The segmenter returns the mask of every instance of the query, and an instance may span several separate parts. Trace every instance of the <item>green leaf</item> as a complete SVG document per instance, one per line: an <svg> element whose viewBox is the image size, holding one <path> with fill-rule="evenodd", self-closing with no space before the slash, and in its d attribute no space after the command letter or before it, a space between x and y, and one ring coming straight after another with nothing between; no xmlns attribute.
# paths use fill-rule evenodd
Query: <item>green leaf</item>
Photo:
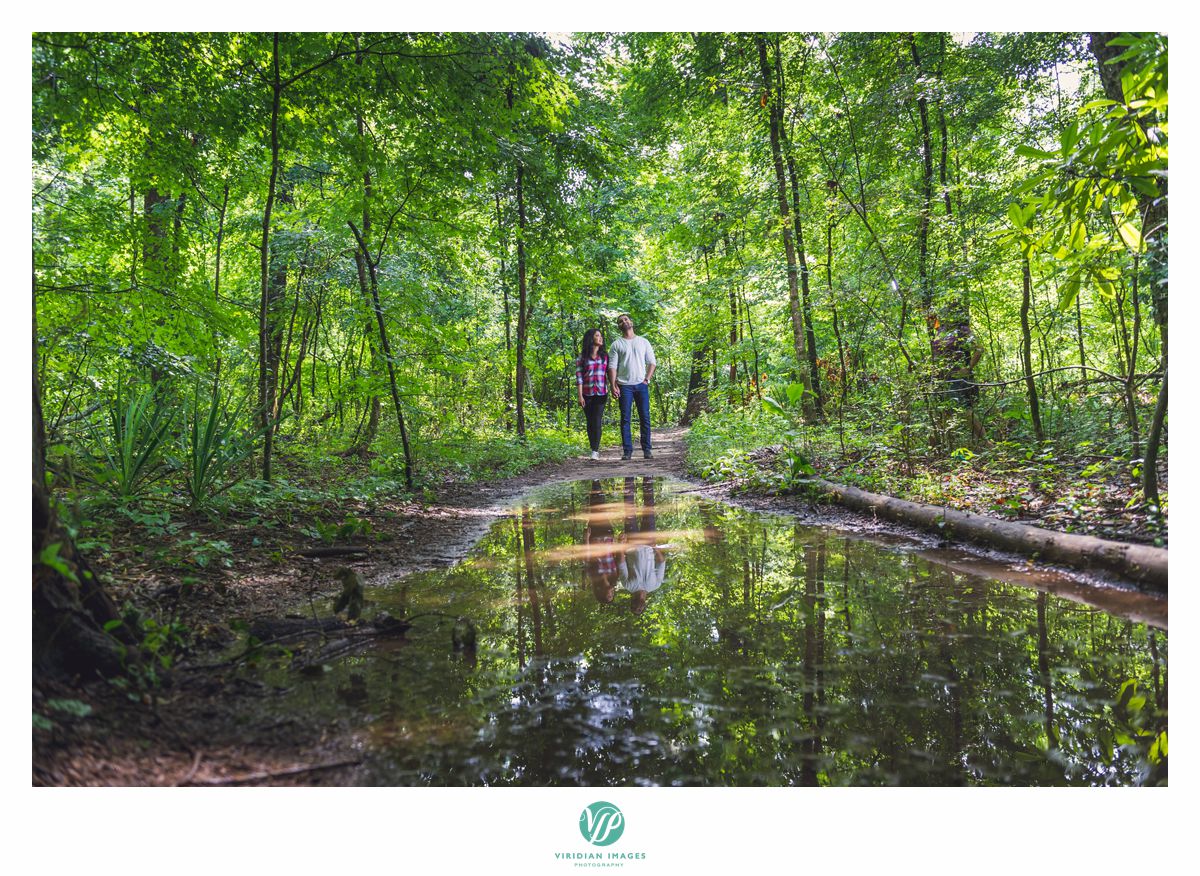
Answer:
<svg viewBox="0 0 1200 876"><path fill-rule="evenodd" d="M32 715L33 728L39 730L44 730L48 731L53 729L54 724L50 719L34 711Z"/></svg>
<svg viewBox="0 0 1200 876"><path fill-rule="evenodd" d="M1082 249L1086 244L1087 239L1086 228L1082 221L1076 221L1072 226L1068 242L1068 246L1074 250Z"/></svg>
<svg viewBox="0 0 1200 876"><path fill-rule="evenodd" d="M1130 222L1123 217L1117 221L1117 231L1121 238L1128 248L1136 252L1141 252L1143 245L1143 239L1139 230Z"/></svg>
<svg viewBox="0 0 1200 876"><path fill-rule="evenodd" d="M1017 155L1030 158L1037 160L1053 159L1058 157L1057 152L1048 151L1025 145L1020 145L1014 150Z"/></svg>
<svg viewBox="0 0 1200 876"><path fill-rule="evenodd" d="M1149 760L1153 763L1159 763L1168 756L1168 746L1167 731L1164 730L1157 736L1148 753Z"/></svg>
<svg viewBox="0 0 1200 876"><path fill-rule="evenodd" d="M78 578L67 562L58 555L63 545L61 542L54 542L47 546L40 552L39 559L40 563L53 569L61 575L74 583L78 583Z"/></svg>
<svg viewBox="0 0 1200 876"><path fill-rule="evenodd" d="M1062 151L1065 156L1072 151L1079 139L1079 126L1077 121L1072 121L1063 130L1061 136Z"/></svg>

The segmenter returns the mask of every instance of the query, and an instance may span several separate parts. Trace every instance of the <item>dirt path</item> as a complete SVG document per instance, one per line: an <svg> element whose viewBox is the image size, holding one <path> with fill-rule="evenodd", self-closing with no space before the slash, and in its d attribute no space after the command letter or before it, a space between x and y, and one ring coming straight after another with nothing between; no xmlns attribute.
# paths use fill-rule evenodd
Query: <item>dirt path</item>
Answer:
<svg viewBox="0 0 1200 876"><path fill-rule="evenodd" d="M631 460L621 460L620 447L604 449L600 461L593 461L586 455L533 468L514 478L487 484L450 485L439 491L438 500L419 516L400 525L413 525L405 532L406 545L400 550L382 550L367 581L390 580L401 575L459 560L485 532L494 520L503 515L522 494L542 485L592 478L600 479L633 476L659 476L686 479L684 429L653 429L653 459L645 460L638 449Z"/></svg>

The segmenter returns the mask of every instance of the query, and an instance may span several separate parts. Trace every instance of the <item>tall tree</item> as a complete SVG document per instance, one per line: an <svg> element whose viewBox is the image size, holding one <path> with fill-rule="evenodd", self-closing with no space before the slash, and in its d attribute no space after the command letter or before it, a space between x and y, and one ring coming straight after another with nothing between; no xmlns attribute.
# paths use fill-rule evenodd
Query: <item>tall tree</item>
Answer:
<svg viewBox="0 0 1200 876"><path fill-rule="evenodd" d="M785 254L789 295L789 304L795 353L798 366L799 382L803 388L802 403L805 419L810 421L815 418L811 377L807 368L808 362L805 326L799 291L799 268L794 242L781 140L783 108L782 95L773 75L773 66L768 57L768 41L763 34L756 37L763 88L761 105L766 109L777 188L781 231ZM774 49L777 58L779 50L777 44Z"/></svg>

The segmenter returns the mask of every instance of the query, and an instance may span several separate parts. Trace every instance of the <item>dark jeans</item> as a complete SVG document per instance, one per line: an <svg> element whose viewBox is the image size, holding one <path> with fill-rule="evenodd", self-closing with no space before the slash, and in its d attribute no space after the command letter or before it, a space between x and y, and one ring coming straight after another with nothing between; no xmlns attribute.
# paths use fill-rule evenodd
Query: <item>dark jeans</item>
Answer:
<svg viewBox="0 0 1200 876"><path fill-rule="evenodd" d="M640 441L643 452L651 452L649 396L649 389L647 383L632 385L621 385L619 400L621 419L622 445L625 453L631 453L633 448L631 429L631 407L636 399L637 404L640 428Z"/></svg>
<svg viewBox="0 0 1200 876"><path fill-rule="evenodd" d="M586 396L584 410L589 443L592 451L599 451L601 442L602 418L608 395L598 395L596 396Z"/></svg>
<svg viewBox="0 0 1200 876"><path fill-rule="evenodd" d="M625 534L656 532L655 496L653 479L649 477L642 477L642 504L640 508L637 504L636 485L635 477L624 478Z"/></svg>

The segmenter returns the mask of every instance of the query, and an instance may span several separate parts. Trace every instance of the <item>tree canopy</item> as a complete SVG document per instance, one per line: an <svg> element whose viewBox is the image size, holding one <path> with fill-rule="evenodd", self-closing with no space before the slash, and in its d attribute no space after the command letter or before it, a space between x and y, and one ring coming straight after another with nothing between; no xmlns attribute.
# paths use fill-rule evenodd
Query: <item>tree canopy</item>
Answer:
<svg viewBox="0 0 1200 876"><path fill-rule="evenodd" d="M1055 443L1128 459L1146 506L1161 511L1158 452L1165 440L1167 344L1167 38L1158 34L741 33L585 34L554 38L533 33L57 33L33 35L33 204L37 362L53 477L97 483L127 498L159 490L203 508L243 476L274 483L287 471L334 457L367 459L372 472L415 490L459 468L498 464L478 448L514 448L583 429L572 387L581 334L627 311L660 353L652 405L657 421L698 423L696 463L717 470L733 448L782 442L793 479L830 451L843 461L964 457L1007 442L1036 456Z"/></svg>

